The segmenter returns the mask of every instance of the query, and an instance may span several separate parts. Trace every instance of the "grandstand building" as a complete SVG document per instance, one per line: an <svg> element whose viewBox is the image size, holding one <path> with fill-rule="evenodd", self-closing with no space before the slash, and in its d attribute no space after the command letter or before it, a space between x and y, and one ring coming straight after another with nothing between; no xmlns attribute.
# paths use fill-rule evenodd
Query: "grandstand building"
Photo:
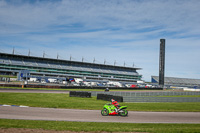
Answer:
<svg viewBox="0 0 200 133"><path fill-rule="evenodd" d="M142 75L141 75L136 71L142 69L140 68L127 67L121 66L117 66L101 64L82 62L67 60L57 59L38 57L22 55L11 54L5 53L0 53L0 74L7 75L19 75L19 73L23 70L27 70L29 71L28 78L33 77L59 77L64 79L75 78L81 78L87 80L109 81L128 82L136 82L142 78Z"/></svg>
<svg viewBox="0 0 200 133"><path fill-rule="evenodd" d="M200 79L196 79L182 78L169 77L165 77L164 80L164 84L167 85L183 86L200 86ZM158 83L159 81L159 76L151 76L151 82L154 83Z"/></svg>

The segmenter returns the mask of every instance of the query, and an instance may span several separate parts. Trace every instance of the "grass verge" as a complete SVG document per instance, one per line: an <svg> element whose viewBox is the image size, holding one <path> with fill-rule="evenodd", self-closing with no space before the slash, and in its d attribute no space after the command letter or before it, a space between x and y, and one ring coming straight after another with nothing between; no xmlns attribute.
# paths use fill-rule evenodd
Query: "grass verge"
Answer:
<svg viewBox="0 0 200 133"><path fill-rule="evenodd" d="M4 92L6 93L0 93L0 104L17 105L22 105L34 107L56 108L80 109L95 110L100 110L103 108L104 104L108 103L110 101L97 100L96 97L88 98L73 97L69 97L69 94L62 94L42 93L8 93ZM193 103L187 102L183 102L185 103L118 103L121 105L127 105L129 111L152 111L177 112L200 112L200 102L191 102Z"/></svg>
<svg viewBox="0 0 200 133"><path fill-rule="evenodd" d="M17 78L17 76L9 75L0 75L0 77L11 78Z"/></svg>
<svg viewBox="0 0 200 133"><path fill-rule="evenodd" d="M73 131L78 132L82 131L89 132L135 132L146 132L157 133L161 133L165 132L166 133L190 133L188 132L194 133L192 132L199 133L200 131L200 124L147 124L143 124L137 123L139 124L131 123L109 123L89 122L77 122L57 121L50 121L22 120L18 120L0 119L0 128L20 128L39 129L49 130L62 131Z"/></svg>

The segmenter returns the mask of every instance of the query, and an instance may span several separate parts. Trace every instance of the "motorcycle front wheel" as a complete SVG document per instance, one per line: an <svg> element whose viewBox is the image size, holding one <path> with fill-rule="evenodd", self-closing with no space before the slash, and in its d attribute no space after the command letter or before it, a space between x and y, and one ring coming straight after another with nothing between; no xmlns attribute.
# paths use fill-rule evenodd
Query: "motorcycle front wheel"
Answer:
<svg viewBox="0 0 200 133"><path fill-rule="evenodd" d="M101 110L101 115L103 116L107 116L109 113L110 112L106 109L102 109L104 110Z"/></svg>
<svg viewBox="0 0 200 133"><path fill-rule="evenodd" d="M123 109L121 110L120 110L119 114L120 116L124 116L124 117L128 115L128 111L124 109Z"/></svg>

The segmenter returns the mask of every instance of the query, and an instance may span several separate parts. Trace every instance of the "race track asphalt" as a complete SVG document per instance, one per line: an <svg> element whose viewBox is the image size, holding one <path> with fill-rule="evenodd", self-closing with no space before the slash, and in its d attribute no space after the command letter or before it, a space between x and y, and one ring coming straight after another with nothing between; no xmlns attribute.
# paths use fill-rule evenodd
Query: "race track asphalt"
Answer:
<svg viewBox="0 0 200 133"><path fill-rule="evenodd" d="M62 121L70 121L91 122L111 122L132 123L200 123L200 112L139 112L129 111L129 115L127 117L115 116L102 116L100 112L100 110L85 110L65 109L46 108L30 107L22 107L4 106L0 106L0 118L3 119L14 119L35 120L41 120Z"/></svg>
<svg viewBox="0 0 200 133"><path fill-rule="evenodd" d="M133 123L200 123L200 112L145 112L129 111L129 113L128 117L114 116L102 116L100 112L100 110L86 110L64 109L48 108L28 107L24 107L6 106L2 106L1 104L0 109L0 119L14 119L35 120L42 120L63 121L71 121L92 122L112 122ZM0 92L9 92L30 93L69 93L69 91L60 90L54 91L56 90L27 90L7 89L0 89Z"/></svg>

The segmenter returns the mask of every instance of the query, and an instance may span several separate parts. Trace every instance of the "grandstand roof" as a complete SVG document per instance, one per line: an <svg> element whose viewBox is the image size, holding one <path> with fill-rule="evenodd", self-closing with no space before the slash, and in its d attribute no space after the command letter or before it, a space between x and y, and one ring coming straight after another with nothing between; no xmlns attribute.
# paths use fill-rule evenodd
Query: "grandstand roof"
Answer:
<svg viewBox="0 0 200 133"><path fill-rule="evenodd" d="M12 58L12 57L17 58L17 57L21 59L33 59L37 60L46 61L48 62L49 61L56 63L65 63L84 65L96 66L100 67L115 68L129 70L141 70L141 68L130 67L126 66L116 66L112 65L100 64L95 63L83 62L77 61L67 60L59 59L47 58L32 56L20 55L14 54L4 53L0 53L1 56L4 56Z"/></svg>
<svg viewBox="0 0 200 133"><path fill-rule="evenodd" d="M170 84L174 85L172 84L183 85L200 85L200 79L196 79L184 78L168 77L165 77L164 80L165 84ZM159 76L152 76L152 81L157 82L158 84L159 80Z"/></svg>

